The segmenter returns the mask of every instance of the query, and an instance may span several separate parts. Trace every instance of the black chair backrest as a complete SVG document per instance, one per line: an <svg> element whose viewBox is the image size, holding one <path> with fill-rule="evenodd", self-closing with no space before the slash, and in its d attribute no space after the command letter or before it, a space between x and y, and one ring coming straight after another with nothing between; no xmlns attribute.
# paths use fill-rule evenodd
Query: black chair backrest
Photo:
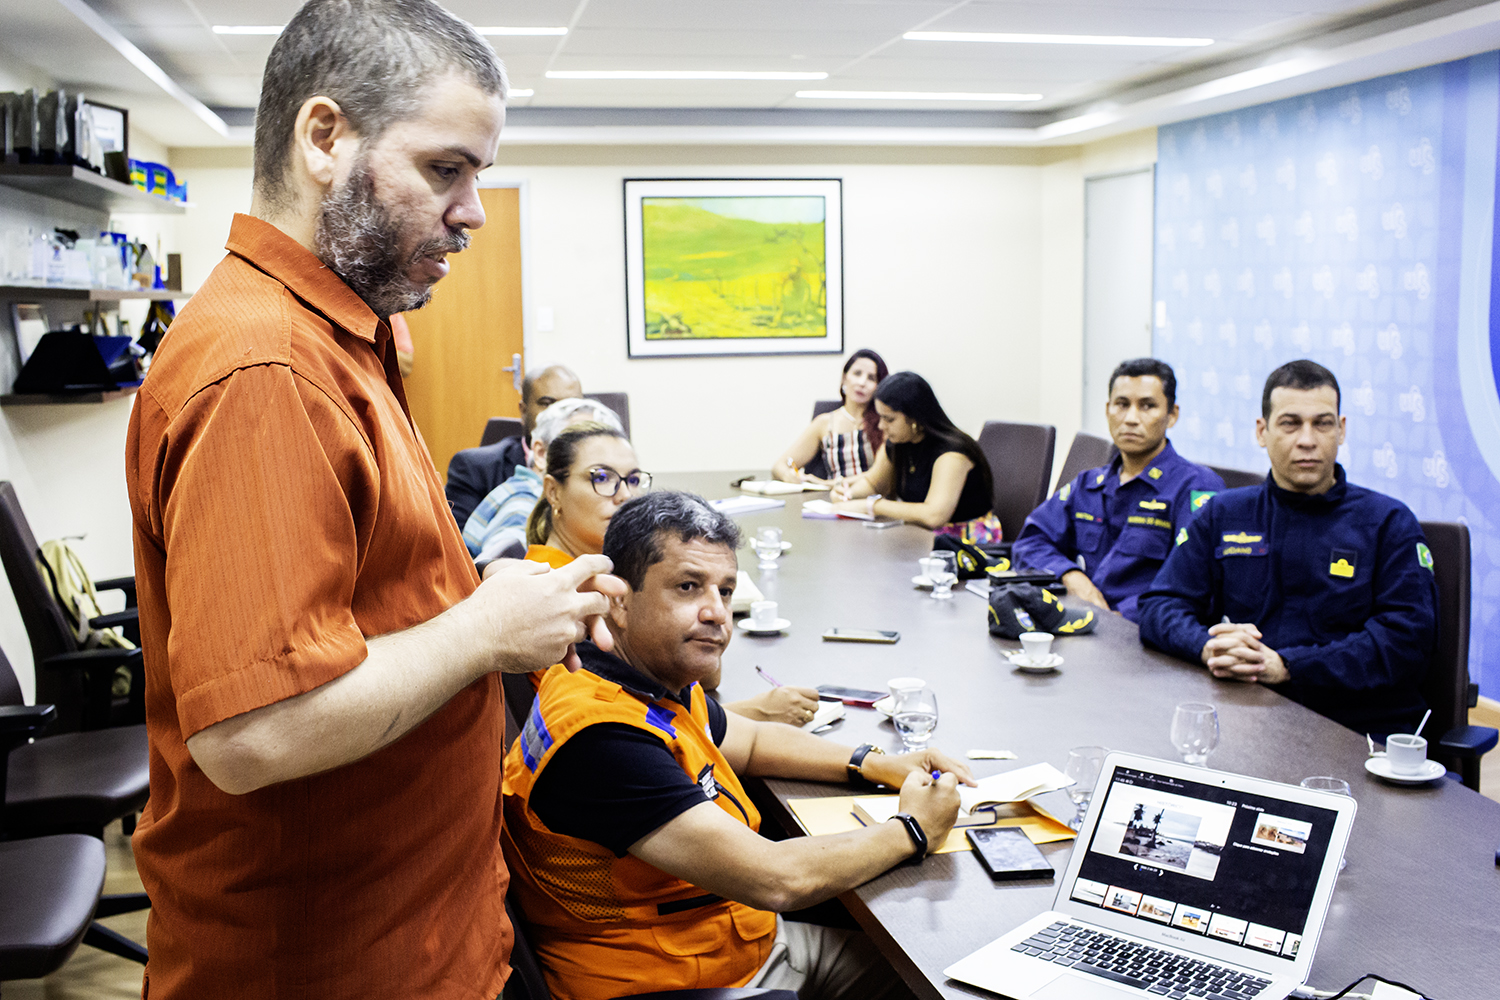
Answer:
<svg viewBox="0 0 1500 1000"><path fill-rule="evenodd" d="M1438 592L1438 626L1434 654L1421 692L1433 714L1426 730L1430 747L1435 747L1441 735L1455 727L1467 725L1470 679L1468 670L1471 603L1471 565L1470 532L1465 524L1452 522L1420 522L1432 555L1434 574Z"/></svg>
<svg viewBox="0 0 1500 1000"><path fill-rule="evenodd" d="M506 910L512 926L514 936L509 960L512 971L502 994L503 1000L552 1000L540 962L531 946L525 922L511 895L506 899Z"/></svg>
<svg viewBox="0 0 1500 1000"><path fill-rule="evenodd" d="M20 705L24 703L23 693L18 680L7 657L0 650L0 706Z"/></svg>
<svg viewBox="0 0 1500 1000"><path fill-rule="evenodd" d="M1205 467L1219 475L1229 489L1262 485L1266 479L1263 474L1223 467L1209 465Z"/></svg>
<svg viewBox="0 0 1500 1000"><path fill-rule="evenodd" d="M1082 431L1076 433L1058 476L1054 488L1054 493L1065 484L1070 482L1081 472L1108 464L1118 452L1112 441Z"/></svg>
<svg viewBox="0 0 1500 1000"><path fill-rule="evenodd" d="M830 476L830 472L820 444L819 448L812 459L807 463L803 470L807 474L824 480ZM842 400L820 400L814 402L812 416L814 420L820 415L839 409L842 405Z"/></svg>
<svg viewBox="0 0 1500 1000"><path fill-rule="evenodd" d="M1005 539L1011 542L1018 536L1027 516L1046 499L1050 485L1056 430L1052 425L987 421L977 441L989 464L994 484L993 512L1001 521Z"/></svg>
<svg viewBox="0 0 1500 1000"><path fill-rule="evenodd" d="M622 392L600 392L598 393L585 393L583 397L597 401L608 407L618 416L625 434L629 438L631 430L628 393Z"/></svg>
<svg viewBox="0 0 1500 1000"><path fill-rule="evenodd" d="M508 437L519 436L523 430L523 423L519 418L492 417L487 420L480 442L481 447L494 444Z"/></svg>
<svg viewBox="0 0 1500 1000"><path fill-rule="evenodd" d="M843 401L839 398L834 400L817 400L813 405L812 416L814 419L824 413L828 413L838 409L843 405Z"/></svg>

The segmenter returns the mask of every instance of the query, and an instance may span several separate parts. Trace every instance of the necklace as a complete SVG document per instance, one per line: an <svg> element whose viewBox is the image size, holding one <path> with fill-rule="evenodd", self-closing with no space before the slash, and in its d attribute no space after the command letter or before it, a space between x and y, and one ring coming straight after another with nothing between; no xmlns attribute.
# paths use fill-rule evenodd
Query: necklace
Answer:
<svg viewBox="0 0 1500 1000"><path fill-rule="evenodd" d="M847 407L847 405L841 405L840 409L853 426L857 429L864 426L864 420L863 415L854 415Z"/></svg>

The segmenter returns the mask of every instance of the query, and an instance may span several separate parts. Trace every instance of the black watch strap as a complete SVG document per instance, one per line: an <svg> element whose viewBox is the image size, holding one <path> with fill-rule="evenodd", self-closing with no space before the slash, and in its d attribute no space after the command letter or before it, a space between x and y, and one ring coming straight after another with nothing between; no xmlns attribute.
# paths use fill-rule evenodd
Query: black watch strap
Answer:
<svg viewBox="0 0 1500 1000"><path fill-rule="evenodd" d="M914 817L906 813L897 813L893 818L902 823L914 846L914 852L910 860L919 861L923 859L928 852L929 844L928 838L918 822Z"/></svg>
<svg viewBox="0 0 1500 1000"><path fill-rule="evenodd" d="M883 756L884 750L866 742L857 747L853 752L847 765L847 771L849 783L858 787L874 787L873 783L863 776L861 769L864 759L871 753Z"/></svg>

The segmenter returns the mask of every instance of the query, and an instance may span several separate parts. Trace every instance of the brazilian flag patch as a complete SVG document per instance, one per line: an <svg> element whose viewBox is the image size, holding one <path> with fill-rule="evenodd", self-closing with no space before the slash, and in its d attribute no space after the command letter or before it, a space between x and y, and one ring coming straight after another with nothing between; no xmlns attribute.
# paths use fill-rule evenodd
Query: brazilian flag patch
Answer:
<svg viewBox="0 0 1500 1000"><path fill-rule="evenodd" d="M1192 490L1190 494L1190 509L1195 514L1215 495L1217 491Z"/></svg>
<svg viewBox="0 0 1500 1000"><path fill-rule="evenodd" d="M1419 565L1430 572L1434 572L1434 562L1432 554L1428 546L1422 542L1418 542L1416 547Z"/></svg>

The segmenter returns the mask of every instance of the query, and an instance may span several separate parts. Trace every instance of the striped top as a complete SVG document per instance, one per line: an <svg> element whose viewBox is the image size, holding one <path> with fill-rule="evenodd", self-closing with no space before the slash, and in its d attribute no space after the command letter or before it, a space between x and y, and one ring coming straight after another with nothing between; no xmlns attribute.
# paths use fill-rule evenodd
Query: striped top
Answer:
<svg viewBox="0 0 1500 1000"><path fill-rule="evenodd" d="M830 478L853 478L860 475L871 467L874 461L874 452L863 429L858 427L851 435L830 431L824 435L822 442L824 456Z"/></svg>

